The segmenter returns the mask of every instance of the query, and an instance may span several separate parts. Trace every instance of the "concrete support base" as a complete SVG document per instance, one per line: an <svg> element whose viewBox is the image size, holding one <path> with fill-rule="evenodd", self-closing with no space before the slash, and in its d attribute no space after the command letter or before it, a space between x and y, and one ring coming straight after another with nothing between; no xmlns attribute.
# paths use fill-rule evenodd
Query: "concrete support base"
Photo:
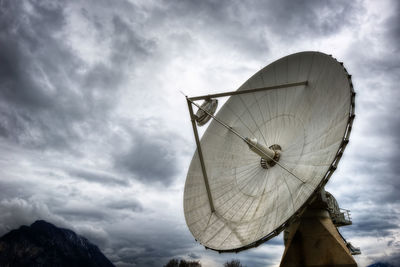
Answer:
<svg viewBox="0 0 400 267"><path fill-rule="evenodd" d="M298 222L293 223L289 228L289 234L285 246L285 250L281 262L280 267L308 266L318 267L316 266L347 267L356 267L357 265L349 250L340 235L337 229L332 222L328 212L323 209L311 209L309 208Z"/></svg>

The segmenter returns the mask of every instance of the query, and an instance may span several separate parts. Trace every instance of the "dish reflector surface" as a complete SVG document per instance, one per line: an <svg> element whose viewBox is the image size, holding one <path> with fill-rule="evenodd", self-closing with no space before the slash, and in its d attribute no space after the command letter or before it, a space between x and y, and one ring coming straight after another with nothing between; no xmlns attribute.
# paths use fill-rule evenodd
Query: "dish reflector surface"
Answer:
<svg viewBox="0 0 400 267"><path fill-rule="evenodd" d="M338 151L343 152L342 145L352 118L352 87L347 72L340 63L330 56L317 52L302 52L279 59L258 72L242 85L238 90L244 90L304 81L308 81L307 85L262 91L231 96L215 116L246 137L254 138L268 147L277 143L281 148L280 163L296 176L300 178L304 183L278 165L268 169L261 168L259 156L249 149L248 145L213 119L201 139L201 145L210 189L215 211L211 210L197 150L190 164L184 191L184 213L187 224L194 237L206 247L220 251L240 250L251 247L276 235L283 229L283 225L301 211L312 197L326 182L332 169L332 165L337 158Z"/></svg>

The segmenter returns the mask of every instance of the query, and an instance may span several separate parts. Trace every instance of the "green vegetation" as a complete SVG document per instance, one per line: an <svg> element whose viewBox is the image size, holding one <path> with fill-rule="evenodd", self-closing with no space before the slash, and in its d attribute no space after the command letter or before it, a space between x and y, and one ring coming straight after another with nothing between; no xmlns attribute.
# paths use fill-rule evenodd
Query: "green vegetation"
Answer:
<svg viewBox="0 0 400 267"><path fill-rule="evenodd" d="M171 259L164 267L201 267L201 265L199 261L187 261L182 259L180 260L173 258L175 259ZM242 265L239 260L232 260L225 263L224 263L223 267L246 267Z"/></svg>
<svg viewBox="0 0 400 267"><path fill-rule="evenodd" d="M177 259L172 259L163 267L201 267L201 264L197 261L186 261L182 259L180 261Z"/></svg>
<svg viewBox="0 0 400 267"><path fill-rule="evenodd" d="M244 267L240 262L239 260L231 260L231 261L224 263L224 267Z"/></svg>

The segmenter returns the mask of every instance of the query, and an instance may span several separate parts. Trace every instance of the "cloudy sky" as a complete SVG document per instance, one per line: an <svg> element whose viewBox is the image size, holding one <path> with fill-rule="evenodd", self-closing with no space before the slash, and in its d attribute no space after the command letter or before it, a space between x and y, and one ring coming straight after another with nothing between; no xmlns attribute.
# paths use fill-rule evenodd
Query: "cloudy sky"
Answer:
<svg viewBox="0 0 400 267"><path fill-rule="evenodd" d="M352 75L356 93L356 117L350 142L338 169L326 187L334 194L341 207L352 210L353 225L342 230L343 235L356 246L360 246L363 254L355 257L361 267L379 261L400 262L400 146L400 93L398 88L400 73L400 1L173 1L96 0L74 1L24 1L0 0L0 235L23 224L30 224L37 219L43 219L74 230L98 245L117 266L161 266L173 257L199 260L205 266L221 266L227 259L239 259L248 266L278 266L283 250L282 235L259 247L237 254L221 254L206 250L194 240L186 226L183 214L183 188L186 174L195 146L185 99L178 90L192 96L236 89L260 68L286 55L306 50L320 51L332 55L343 62Z"/></svg>

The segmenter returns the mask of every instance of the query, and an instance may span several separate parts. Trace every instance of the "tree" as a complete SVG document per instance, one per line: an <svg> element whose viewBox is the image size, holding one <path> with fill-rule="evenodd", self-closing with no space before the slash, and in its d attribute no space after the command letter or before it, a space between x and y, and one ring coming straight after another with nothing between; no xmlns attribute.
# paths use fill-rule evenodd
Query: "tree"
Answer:
<svg viewBox="0 0 400 267"><path fill-rule="evenodd" d="M201 267L201 264L197 261L189 261L181 260L179 266L180 267Z"/></svg>
<svg viewBox="0 0 400 267"><path fill-rule="evenodd" d="M180 261L177 259L172 259L163 267L201 267L201 264L197 261L188 261L181 259Z"/></svg>
<svg viewBox="0 0 400 267"><path fill-rule="evenodd" d="M179 267L179 260L175 259L171 259L166 265L163 266L165 267Z"/></svg>
<svg viewBox="0 0 400 267"><path fill-rule="evenodd" d="M244 267L240 262L239 260L233 260L229 261L225 263L224 262L224 267Z"/></svg>

